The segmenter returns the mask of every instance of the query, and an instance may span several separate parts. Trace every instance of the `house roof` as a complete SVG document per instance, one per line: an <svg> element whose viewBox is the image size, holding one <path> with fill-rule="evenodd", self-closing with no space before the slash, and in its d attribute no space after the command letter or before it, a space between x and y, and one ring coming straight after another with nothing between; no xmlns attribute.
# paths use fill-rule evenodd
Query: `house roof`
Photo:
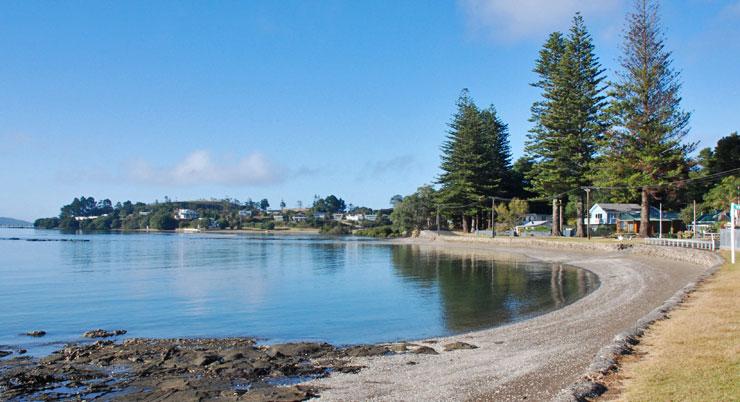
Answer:
<svg viewBox="0 0 740 402"><path fill-rule="evenodd" d="M636 211L621 213L619 216L619 220L624 221L639 221L641 218L641 210ZM662 211L662 220L666 221L681 220L677 212L667 211ZM661 221L661 213L659 209L654 207L650 207L649 220L652 221Z"/></svg>
<svg viewBox="0 0 740 402"><path fill-rule="evenodd" d="M730 214L726 212L716 211L714 212L707 213L700 215L702 216L697 217L697 223L715 223L723 220L730 221Z"/></svg>
<svg viewBox="0 0 740 402"><path fill-rule="evenodd" d="M629 212L638 211L642 208L639 204L629 203L595 203L592 209L598 206L602 209L607 212L617 212L622 213Z"/></svg>

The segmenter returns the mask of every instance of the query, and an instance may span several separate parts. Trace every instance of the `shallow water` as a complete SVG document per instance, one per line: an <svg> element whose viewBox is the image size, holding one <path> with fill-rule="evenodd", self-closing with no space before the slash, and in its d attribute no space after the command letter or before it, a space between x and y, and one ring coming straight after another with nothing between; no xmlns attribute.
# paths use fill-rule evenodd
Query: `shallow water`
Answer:
<svg viewBox="0 0 740 402"><path fill-rule="evenodd" d="M78 341L84 331L96 328L128 330L128 337L215 337L242 336L259 337L269 342L320 340L338 344L366 343L441 336L506 324L556 309L583 297L598 286L598 278L590 272L559 264L511 260L492 261L471 255L454 256L409 245L390 245L368 239L289 235L226 235L149 233L73 234L25 229L0 229L0 346L29 349L32 354L45 354L67 342ZM48 334L41 338L29 338L20 334L33 330L45 330ZM26 241L31 238L53 241Z"/></svg>

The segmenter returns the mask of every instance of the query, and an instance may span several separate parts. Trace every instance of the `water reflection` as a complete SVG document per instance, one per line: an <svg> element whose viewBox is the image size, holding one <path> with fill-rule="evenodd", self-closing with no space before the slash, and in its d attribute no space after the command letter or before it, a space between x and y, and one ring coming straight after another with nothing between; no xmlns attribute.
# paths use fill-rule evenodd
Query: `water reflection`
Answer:
<svg viewBox="0 0 740 402"><path fill-rule="evenodd" d="M514 258L508 261L478 255L474 253L452 255L435 249L427 249L416 246L392 247L392 261L397 274L421 288L438 288L445 327L451 332L464 332L520 320L542 312L558 308L582 297L598 286L598 278L593 273L555 263L525 262Z"/></svg>

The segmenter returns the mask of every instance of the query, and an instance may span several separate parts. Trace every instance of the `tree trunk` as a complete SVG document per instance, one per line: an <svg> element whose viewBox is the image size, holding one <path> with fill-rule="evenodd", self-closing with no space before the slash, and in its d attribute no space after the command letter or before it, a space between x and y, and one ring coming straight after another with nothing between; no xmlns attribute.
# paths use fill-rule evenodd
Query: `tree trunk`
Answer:
<svg viewBox="0 0 740 402"><path fill-rule="evenodd" d="M576 214L577 218L576 229L576 237L586 237L586 233L584 227L583 195L579 193L576 203Z"/></svg>
<svg viewBox="0 0 740 402"><path fill-rule="evenodd" d="M462 229L463 233L468 233L469 231L468 221L466 216L464 215L466 214L462 214Z"/></svg>
<svg viewBox="0 0 740 402"><path fill-rule="evenodd" d="M640 224L639 233L639 237L646 238L650 236L651 231L649 217L650 208L649 201L649 196L647 188L643 186L642 192L641 207Z"/></svg>
<svg viewBox="0 0 740 402"><path fill-rule="evenodd" d="M557 199L553 199L552 220L552 230L551 232L552 236L560 236L561 234L560 230L559 223L558 204Z"/></svg>

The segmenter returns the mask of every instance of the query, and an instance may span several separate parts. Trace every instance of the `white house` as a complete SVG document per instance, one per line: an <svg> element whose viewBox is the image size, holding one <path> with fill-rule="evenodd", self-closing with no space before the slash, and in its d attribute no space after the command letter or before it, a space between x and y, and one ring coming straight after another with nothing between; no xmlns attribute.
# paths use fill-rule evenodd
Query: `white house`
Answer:
<svg viewBox="0 0 740 402"><path fill-rule="evenodd" d="M274 215L273 216L274 221L279 222L284 222L284 216L282 215L276 215L278 214Z"/></svg>
<svg viewBox="0 0 740 402"><path fill-rule="evenodd" d="M549 222L552 220L552 216L547 214L531 213L527 213L529 214L526 214L524 219L523 224L526 224L530 222L540 222L542 221Z"/></svg>
<svg viewBox="0 0 740 402"><path fill-rule="evenodd" d="M344 218L344 214L340 213L334 213L332 216L334 221L340 221Z"/></svg>
<svg viewBox="0 0 740 402"><path fill-rule="evenodd" d="M538 227L544 227L548 228L552 226L551 221L545 220L536 220L532 221L526 221L524 224L516 226L514 229L516 233L520 235L524 232L528 231L533 230Z"/></svg>
<svg viewBox="0 0 740 402"><path fill-rule="evenodd" d="M323 220L326 219L326 213L324 212L318 212L314 213L314 218L317 219Z"/></svg>
<svg viewBox="0 0 740 402"><path fill-rule="evenodd" d="M358 222L364 219L364 215L362 214L347 214L345 217L345 219L349 221L353 221Z"/></svg>
<svg viewBox="0 0 740 402"><path fill-rule="evenodd" d="M238 213L240 217L252 217L252 211L250 210L246 210L240 210Z"/></svg>
<svg viewBox="0 0 740 402"><path fill-rule="evenodd" d="M100 216L76 216L73 218L77 221L93 220L99 217Z"/></svg>
<svg viewBox="0 0 740 402"><path fill-rule="evenodd" d="M597 203L592 206L589 211L590 219L590 224L595 225L617 225L617 220L622 213L632 213L641 211L641 205L631 203L627 204L615 203ZM584 223L588 223L588 219L584 218Z"/></svg>
<svg viewBox="0 0 740 402"><path fill-rule="evenodd" d="M307 219L306 215L300 214L299 215L295 215L291 217L291 219L292 221L297 223L301 222L305 222Z"/></svg>
<svg viewBox="0 0 740 402"><path fill-rule="evenodd" d="M377 219L378 215L376 214L368 214L364 216L364 218L366 221L375 222Z"/></svg>
<svg viewBox="0 0 740 402"><path fill-rule="evenodd" d="M198 215L196 211L189 209L178 209L175 216L177 220L190 220L197 219Z"/></svg>

